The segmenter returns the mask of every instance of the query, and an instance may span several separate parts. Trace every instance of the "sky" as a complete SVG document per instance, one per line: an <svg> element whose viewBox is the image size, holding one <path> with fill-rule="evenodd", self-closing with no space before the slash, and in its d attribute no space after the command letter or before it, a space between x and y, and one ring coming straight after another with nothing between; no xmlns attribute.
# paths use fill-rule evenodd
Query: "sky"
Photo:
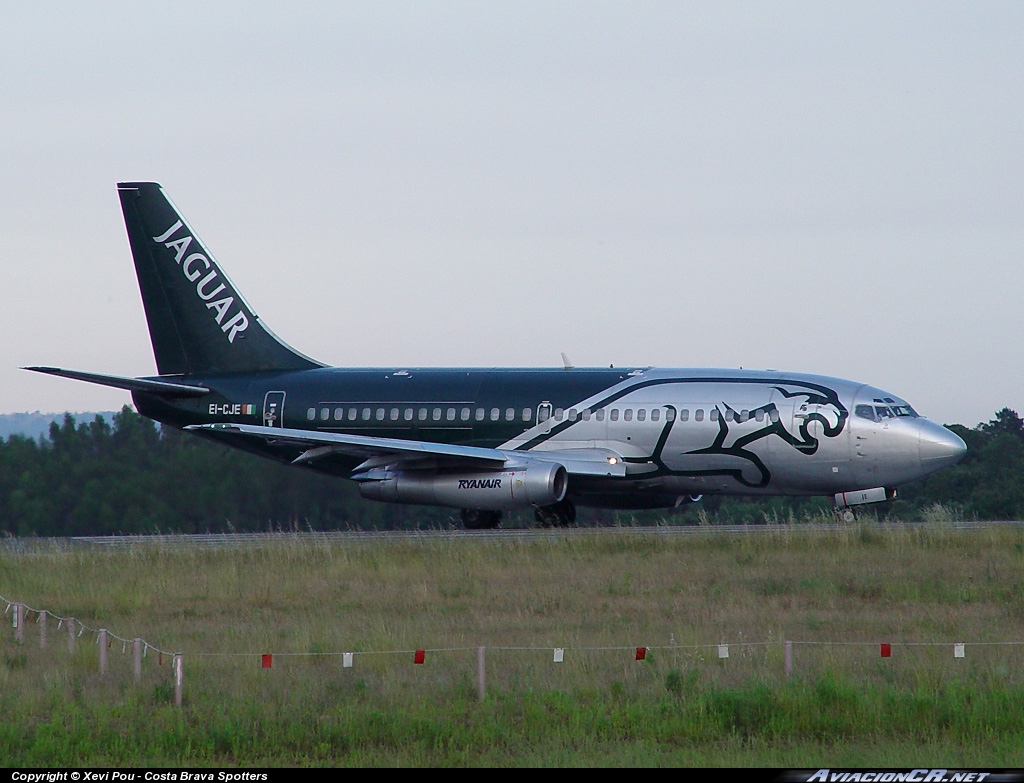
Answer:
<svg viewBox="0 0 1024 783"><path fill-rule="evenodd" d="M1017 2L520 2L346 2L4 3L0 9L0 365L0 412L110 410L130 402L128 393L18 370L38 364L130 376L156 373L115 187L117 181L159 181L262 319L289 344L320 361L339 366L561 366L564 351L575 365L772 368L852 378L900 395L931 419L974 426L1005 406L1024 411L1021 295L1024 265L1024 4Z"/></svg>

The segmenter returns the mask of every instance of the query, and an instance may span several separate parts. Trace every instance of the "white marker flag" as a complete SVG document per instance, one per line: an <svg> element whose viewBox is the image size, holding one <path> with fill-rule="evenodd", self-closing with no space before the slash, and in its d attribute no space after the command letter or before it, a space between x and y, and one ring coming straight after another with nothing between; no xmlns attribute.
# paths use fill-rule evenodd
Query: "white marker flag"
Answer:
<svg viewBox="0 0 1024 783"><path fill-rule="evenodd" d="M564 658L564 648L554 648L553 662L558 663L562 663Z"/></svg>
<svg viewBox="0 0 1024 783"><path fill-rule="evenodd" d="M343 668L351 668L353 665L353 653L347 652L343 654Z"/></svg>

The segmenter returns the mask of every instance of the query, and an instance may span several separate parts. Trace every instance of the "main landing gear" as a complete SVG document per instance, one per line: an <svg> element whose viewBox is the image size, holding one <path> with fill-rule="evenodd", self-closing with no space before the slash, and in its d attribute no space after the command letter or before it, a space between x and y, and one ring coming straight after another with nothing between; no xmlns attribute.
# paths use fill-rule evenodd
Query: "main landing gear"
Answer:
<svg viewBox="0 0 1024 783"><path fill-rule="evenodd" d="M535 513L536 520L542 527L566 527L572 525L576 519L576 509L573 503L568 499L564 499L555 504L536 508Z"/></svg>
<svg viewBox="0 0 1024 783"><path fill-rule="evenodd" d="M464 527L471 530L494 529L499 527L503 512L495 510L462 509L461 516Z"/></svg>

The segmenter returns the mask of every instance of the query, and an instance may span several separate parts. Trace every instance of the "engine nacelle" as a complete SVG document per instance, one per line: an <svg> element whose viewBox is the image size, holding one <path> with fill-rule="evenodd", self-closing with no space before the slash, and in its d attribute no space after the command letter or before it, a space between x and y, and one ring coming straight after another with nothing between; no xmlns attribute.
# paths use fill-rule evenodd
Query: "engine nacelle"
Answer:
<svg viewBox="0 0 1024 783"><path fill-rule="evenodd" d="M856 505L889 501L895 499L897 490L881 487L876 488L839 493L835 495L834 501L837 508L844 508Z"/></svg>
<svg viewBox="0 0 1024 783"><path fill-rule="evenodd" d="M567 472L563 466L555 463L535 462L522 468L454 473L439 473L428 471L373 471L358 477L360 493L364 498L388 502L446 506L466 509L489 510L509 510L551 505L564 499L567 487Z"/></svg>

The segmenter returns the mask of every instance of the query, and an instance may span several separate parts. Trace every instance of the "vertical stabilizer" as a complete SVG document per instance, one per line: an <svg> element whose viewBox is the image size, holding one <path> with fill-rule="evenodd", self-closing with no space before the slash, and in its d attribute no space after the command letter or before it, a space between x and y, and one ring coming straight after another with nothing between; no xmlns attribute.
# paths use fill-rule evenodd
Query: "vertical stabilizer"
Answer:
<svg viewBox="0 0 1024 783"><path fill-rule="evenodd" d="M119 183L118 189L137 274L158 370L161 375L180 375L269 370L298 370L323 366L286 345L264 326L157 183Z"/></svg>

